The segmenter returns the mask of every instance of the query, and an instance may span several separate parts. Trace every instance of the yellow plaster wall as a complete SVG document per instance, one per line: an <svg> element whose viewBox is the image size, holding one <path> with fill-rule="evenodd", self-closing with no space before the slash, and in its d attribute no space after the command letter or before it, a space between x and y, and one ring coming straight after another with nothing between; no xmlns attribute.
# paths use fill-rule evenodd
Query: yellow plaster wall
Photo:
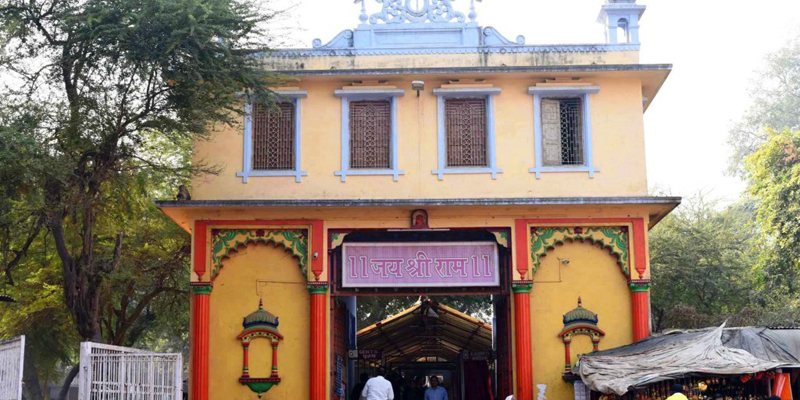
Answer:
<svg viewBox="0 0 800 400"><path fill-rule="evenodd" d="M586 243L568 243L555 249L542 259L539 270L534 277L534 285L531 295L531 318L534 385L538 397L541 391L540 385L547 385L544 395L547 400L566 400L574 398L573 387L562 380L564 369L564 346L562 340L557 336L563 327L563 314L576 307L578 296L582 297L584 307L599 315L599 327L607 333L598 346L602 350L632 343L632 319L630 293L624 277L614 259L606 251ZM592 352L592 344L588 336L576 336L571 345L572 365L576 362L578 354ZM558 258L569 260L569 265L563 265Z"/></svg>
<svg viewBox="0 0 800 400"><path fill-rule="evenodd" d="M345 183L333 173L341 168L341 100L333 92L348 83L333 79L322 81L300 81L295 85L308 92L308 98L302 99L301 168L309 174L296 184L294 177L251 177L247 184L235 175L242 170L243 144L243 127L231 128L220 126L210 140L196 142L193 161L206 163L220 168L220 174L195 179L192 186L193 199L276 199L449 198L459 197L474 198L575 196L641 196L647 194L643 125L641 80L637 78L588 78L584 79L601 87L599 93L590 96L595 166L600 169L591 180L586 172L560 173L544 173L538 181L528 170L534 163L533 99L527 92L528 87L542 79L495 79L487 82L503 89L502 93L495 96L495 121L497 165L504 171L494 181L489 174L445 175L443 182L430 172L438 167L437 138L437 99L430 90L446 83L440 76L411 76L388 83L406 90L405 96L398 100L399 167L405 174L400 176L398 182L393 182L391 176L348 176ZM411 79L425 79L427 90L418 98L411 88Z"/></svg>
<svg viewBox="0 0 800 400"><path fill-rule="evenodd" d="M418 54L339 56L300 56L296 57L278 56L264 57L263 67L270 70L314 70L347 69L401 68L462 67L523 66L552 66L606 64L634 64L639 62L639 51L609 51L575 52L549 51L547 52L505 53L426 54Z"/></svg>
<svg viewBox="0 0 800 400"><path fill-rule="evenodd" d="M264 309L279 317L279 329L285 338L279 346L279 373L283 381L264 395L263 399L307 399L309 395L309 362L310 296L306 288L306 277L301 273L296 260L281 248L262 244L241 249L225 262L219 275L215 281L210 304L210 373L209 400L253 400L257 395L237 382L242 370L242 345L236 338L242 330L242 319L258 307L257 281L267 281L258 285L264 303ZM271 350L263 338L252 342L250 350L251 377L268 377L271 364Z"/></svg>

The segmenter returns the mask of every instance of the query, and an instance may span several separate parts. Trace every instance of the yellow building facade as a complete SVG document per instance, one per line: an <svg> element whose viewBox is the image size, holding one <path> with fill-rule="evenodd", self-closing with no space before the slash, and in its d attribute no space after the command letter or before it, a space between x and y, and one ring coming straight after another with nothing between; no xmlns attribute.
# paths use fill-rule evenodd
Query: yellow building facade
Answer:
<svg viewBox="0 0 800 400"><path fill-rule="evenodd" d="M489 400L468 389L470 380L484 380L492 399L515 395L519 400L585 398L569 369L582 353L627 344L649 335L649 278L647 231L679 204L680 198L647 196L643 116L671 70L670 64L639 64L638 21L645 9L631 0L609 0L601 6L599 21L606 26L606 41L590 45L528 45L522 36L509 41L494 28L478 26L475 6L460 13L448 0L384 2L374 11L361 2L361 24L309 49L285 49L263 56L264 67L287 77L275 90L279 103L267 108L254 99L244 99L241 125L218 127L208 140L195 142L194 161L219 168L219 173L194 179L191 200L160 201L161 209L193 236L190 398L194 400L253 399L345 399L358 379L354 365L377 365L390 358L404 362L385 368L452 371L451 400ZM389 348L370 353L360 350L355 338L357 303L364 296L413 296L491 296L493 343L474 376L464 366L477 349L446 347L432 319L419 345L406 355Z"/></svg>

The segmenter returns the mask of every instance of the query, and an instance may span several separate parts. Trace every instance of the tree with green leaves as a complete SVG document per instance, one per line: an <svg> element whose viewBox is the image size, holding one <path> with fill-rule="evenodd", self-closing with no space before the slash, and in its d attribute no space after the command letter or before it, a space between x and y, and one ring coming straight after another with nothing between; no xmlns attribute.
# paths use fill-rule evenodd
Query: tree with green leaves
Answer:
<svg viewBox="0 0 800 400"><path fill-rule="evenodd" d="M653 281L651 301L654 330L703 328L718 325L727 320L729 326L800 326L800 303L786 296L786 291L769 283L776 279L772 272L762 266L763 257L771 252L762 238L762 225L755 215L761 211L756 202L748 201L721 208L713 201L707 201L704 196L698 195L688 200L677 210L660 222L650 233L650 252Z"/></svg>
<svg viewBox="0 0 800 400"><path fill-rule="evenodd" d="M687 202L657 225L650 233L650 253L653 278L652 299L652 310L655 329L692 327L693 322L682 320L692 315L698 325L703 325L717 316L734 314L749 305L755 294L751 290L751 271L757 256L754 245L758 239L752 208L746 205L735 205L718 212L715 204L698 195ZM691 307L694 313L686 313L686 307Z"/></svg>
<svg viewBox="0 0 800 400"><path fill-rule="evenodd" d="M115 180L116 190L125 194L120 200L103 208L97 219L97 232L122 232L129 244L121 254L118 268L108 273L99 288L101 308L99 318L103 341L110 344L143 346L160 351L182 351L188 343L186 328L188 324L188 283L185 279L190 269L190 237L159 211L152 202L153 197L163 197L172 192L173 181L161 172L144 169L125 174ZM70 313L63 301L63 270L50 234L44 231L38 235L12 273L14 284L9 292L18 301L0 306L0 338L26 334L30 359L25 364L24 379L27 399L40 399L43 386L60 379L63 374L63 366L72 366L77 356L79 337ZM178 157L189 154L186 149L160 147L160 154Z"/></svg>
<svg viewBox="0 0 800 400"><path fill-rule="evenodd" d="M777 296L797 301L800 293L800 130L787 130L779 132L768 130L766 142L745 160L745 169L749 183L748 192L758 203L757 216L761 228L763 245L766 249L759 263L762 274L761 284Z"/></svg>
<svg viewBox="0 0 800 400"><path fill-rule="evenodd" d="M156 341L142 328L155 313L155 304L166 307L182 293L176 284L185 272L188 238L166 228L165 219L152 206L152 195L172 193L194 173L214 171L213 166L191 164L188 160L191 140L204 138L214 125L236 123L241 112L242 96L249 96L268 104L274 99L268 88L278 79L261 68L257 55L267 50L269 22L277 15L240 0L0 0L0 45L0 75L4 76L0 107L0 161L13 161L0 167L4 196L0 203L0 245L5 249L2 268L9 286L28 279L38 270L22 262L31 254L35 243L45 234L51 247L44 246L47 260L58 267L63 307L79 340L131 344L139 334Z"/></svg>
<svg viewBox="0 0 800 400"><path fill-rule="evenodd" d="M800 37L796 37L788 42L784 47L766 57L766 67L760 72L759 79L751 86L751 96L752 102L741 118L731 129L728 142L733 151L730 166L730 171L745 176L744 166L746 157L754 152L763 144L769 140L768 128L780 131L784 129L800 130Z"/></svg>

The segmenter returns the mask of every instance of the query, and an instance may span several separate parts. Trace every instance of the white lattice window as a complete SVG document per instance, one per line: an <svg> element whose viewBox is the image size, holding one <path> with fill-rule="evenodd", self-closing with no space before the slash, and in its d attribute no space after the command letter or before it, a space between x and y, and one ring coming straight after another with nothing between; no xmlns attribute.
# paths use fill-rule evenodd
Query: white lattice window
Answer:
<svg viewBox="0 0 800 400"><path fill-rule="evenodd" d="M344 183L349 175L391 175L394 181L398 181L400 175L405 174L399 168L398 147L397 97L404 95L403 89L370 89L349 88L335 91L335 95L341 98L342 116L341 170L334 172Z"/></svg>
<svg viewBox="0 0 800 400"><path fill-rule="evenodd" d="M466 98L464 99L445 99L445 108L446 140L446 167L488 167L488 146L486 111L486 98Z"/></svg>
<svg viewBox="0 0 800 400"><path fill-rule="evenodd" d="M296 182L301 182L301 178L308 175L301 168L301 99L306 97L306 91L275 91L282 98L278 103L267 106L254 102L245 103L244 133L243 170L236 174L246 183L250 177L265 177L294 176Z"/></svg>
<svg viewBox="0 0 800 400"><path fill-rule="evenodd" d="M440 181L448 174L489 174L494 180L503 170L497 166L495 150L494 109L494 96L501 94L501 89L493 87L436 88L432 91L437 97L438 131L437 137L438 157L438 168L431 171Z"/></svg>
<svg viewBox="0 0 800 400"><path fill-rule="evenodd" d="M553 172L588 172L590 178L594 178L594 173L600 171L594 166L593 158L590 101L590 95L598 92L600 87L591 85L579 86L535 86L528 89L534 100L535 166L529 169L538 179L542 173Z"/></svg>
<svg viewBox="0 0 800 400"><path fill-rule="evenodd" d="M296 166L294 162L295 112L293 103L288 102L267 106L256 104L252 106L253 131L252 140L252 169L256 171L262 170L293 171Z"/></svg>
<svg viewBox="0 0 800 400"><path fill-rule="evenodd" d="M390 169L392 159L391 152L392 148L391 137L392 124L391 105L391 100L366 100L362 101L355 101L350 103L350 144L350 168L357 169Z"/></svg>
<svg viewBox="0 0 800 400"><path fill-rule="evenodd" d="M583 109L581 97L573 98L543 98L541 104L542 126L542 145L544 166L581 165L585 164L583 138Z"/></svg>

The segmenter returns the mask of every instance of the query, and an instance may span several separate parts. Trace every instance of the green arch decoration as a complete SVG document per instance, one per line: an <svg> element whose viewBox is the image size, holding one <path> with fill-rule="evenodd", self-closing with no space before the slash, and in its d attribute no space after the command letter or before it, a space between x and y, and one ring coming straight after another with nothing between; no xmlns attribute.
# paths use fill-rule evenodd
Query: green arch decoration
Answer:
<svg viewBox="0 0 800 400"><path fill-rule="evenodd" d="M536 273L541 261L548 251L553 250L556 246L575 241L586 242L599 246L617 259L617 263L626 278L630 278L628 227L577 227L573 228L559 227L551 227L537 228L533 227L531 231L531 256L533 264L532 269L532 275Z"/></svg>
<svg viewBox="0 0 800 400"><path fill-rule="evenodd" d="M220 272L224 260L240 248L252 243L259 244L271 244L284 247L290 253L298 259L302 275L307 276L308 250L308 239L304 230L286 230L280 229L276 230L264 229L221 229L212 231L212 269L211 280L215 279Z"/></svg>

